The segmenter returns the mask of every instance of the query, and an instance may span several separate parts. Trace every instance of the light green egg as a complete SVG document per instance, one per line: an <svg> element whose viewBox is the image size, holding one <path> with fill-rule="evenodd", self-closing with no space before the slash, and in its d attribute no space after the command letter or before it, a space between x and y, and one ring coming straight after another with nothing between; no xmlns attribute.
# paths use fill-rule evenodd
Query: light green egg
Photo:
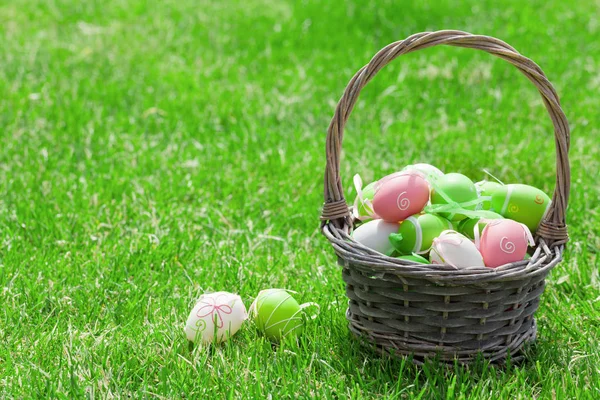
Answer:
<svg viewBox="0 0 600 400"><path fill-rule="evenodd" d="M487 223L480 222L481 219L503 219L502 215L496 213L488 210L479 210L468 214L470 215L458 223L457 231L471 239L474 239L474 230L476 225L478 225L480 234Z"/></svg>
<svg viewBox="0 0 600 400"><path fill-rule="evenodd" d="M497 188L492 194L492 209L506 218L512 219L518 222L525 224L533 234L549 208L552 200L542 191L532 186L521 184L509 184Z"/></svg>
<svg viewBox="0 0 600 400"><path fill-rule="evenodd" d="M268 338L277 341L287 336L296 336L302 333L304 325L304 318L301 307L297 301L284 289L266 289L259 293L253 305L252 311L256 325Z"/></svg>
<svg viewBox="0 0 600 400"><path fill-rule="evenodd" d="M372 207L372 203L375 193L376 182L372 182L362 189L362 202L357 196L354 204L358 204L357 208L357 212L360 217L366 218L371 217L374 213ZM368 202L364 200L370 201Z"/></svg>
<svg viewBox="0 0 600 400"><path fill-rule="evenodd" d="M408 260L423 264L430 264L429 260L417 254L413 254L411 255L406 255L398 256L397 258Z"/></svg>
<svg viewBox="0 0 600 400"><path fill-rule="evenodd" d="M476 210L477 204L478 194L474 183L465 175L457 173L449 173L438 179L431 194L431 201L432 205L441 205L448 204L447 197L453 202L458 204L458 206L467 210ZM459 221L465 218L465 215L458 213L440 213L441 216L449 218L453 221ZM451 218L449 216L453 214Z"/></svg>
<svg viewBox="0 0 600 400"><path fill-rule="evenodd" d="M427 252L430 248L434 239L443 231L453 229L452 224L446 219L440 216L433 214L417 214L408 218L401 223L397 233L390 235L389 239L396 251L404 255L410 255L413 253L422 253Z"/></svg>
<svg viewBox="0 0 600 400"><path fill-rule="evenodd" d="M422 163L415 164L409 165L403 168L402 171L411 170L416 170L424 174L429 182L436 182L445 174L436 167L430 164Z"/></svg>
<svg viewBox="0 0 600 400"><path fill-rule="evenodd" d="M491 181L484 180L479 182L475 183L475 185L480 197L490 197L494 191L503 185L499 183ZM492 208L492 204L491 200L486 200L481 203L481 209L485 210L489 210Z"/></svg>

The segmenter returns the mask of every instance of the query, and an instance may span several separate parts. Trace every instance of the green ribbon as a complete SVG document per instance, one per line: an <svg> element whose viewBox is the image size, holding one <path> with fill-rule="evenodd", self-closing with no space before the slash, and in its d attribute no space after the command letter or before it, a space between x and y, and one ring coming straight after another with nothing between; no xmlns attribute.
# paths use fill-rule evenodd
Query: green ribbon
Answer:
<svg viewBox="0 0 600 400"><path fill-rule="evenodd" d="M429 205L424 208L424 211L428 213L447 213L451 214L449 217L451 220L454 215L459 214L464 215L471 218L485 218L487 210L471 210L464 208L473 205L475 205L488 200L492 198L488 196L480 197L474 200L467 202L459 203L452 201L447 204L435 204Z"/></svg>
<svg viewBox="0 0 600 400"><path fill-rule="evenodd" d="M447 204L443 204L429 205L424 208L424 211L430 213L449 213L448 219L452 219L456 214L460 214L470 216L474 211L465 208L474 205L482 204L484 201L491 200L491 197L478 197L475 199L467 202L459 203L451 199L439 186L435 181L435 179L427 179L428 182L432 189L437 193L445 200ZM481 216L476 214L471 217L479 217Z"/></svg>

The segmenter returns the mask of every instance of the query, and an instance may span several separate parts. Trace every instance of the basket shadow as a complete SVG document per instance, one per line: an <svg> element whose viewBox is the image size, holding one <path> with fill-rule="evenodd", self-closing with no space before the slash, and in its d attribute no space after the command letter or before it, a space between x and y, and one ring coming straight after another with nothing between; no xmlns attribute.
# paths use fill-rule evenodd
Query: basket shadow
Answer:
<svg viewBox="0 0 600 400"><path fill-rule="evenodd" d="M486 379L510 380L516 369L522 369L527 370L535 368L535 361L538 357L539 349L536 342L524 346L520 357L516 360L507 359L504 363L492 363L480 356L475 358L471 364L451 363L444 362L436 357L428 359L423 362L415 363L413 357L407 356L394 356L388 352L382 351L372 344L349 333L346 340L338 342L333 345L340 352L344 351L346 356L354 360L353 364L361 368L348 368L343 372L352 377L352 380L358 382L370 380L379 382L372 389L384 391L389 390L389 383L396 383L403 387L416 384L420 387L430 386L432 391L441 396L445 394L453 380L469 386ZM538 384L536 380L531 384Z"/></svg>

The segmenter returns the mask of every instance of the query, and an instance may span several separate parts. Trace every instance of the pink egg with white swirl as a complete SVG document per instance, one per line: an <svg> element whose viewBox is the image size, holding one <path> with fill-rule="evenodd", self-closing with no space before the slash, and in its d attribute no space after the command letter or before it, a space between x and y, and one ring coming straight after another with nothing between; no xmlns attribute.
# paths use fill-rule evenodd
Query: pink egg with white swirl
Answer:
<svg viewBox="0 0 600 400"><path fill-rule="evenodd" d="M429 201L430 191L428 183L421 174L411 171L407 171L402 173L397 174L381 179L378 185L372 202L374 212L384 220L390 222L398 222L404 220L410 216L421 212Z"/></svg>
<svg viewBox="0 0 600 400"><path fill-rule="evenodd" d="M481 234L481 238L475 238L475 242L482 254L485 265L490 268L495 268L505 264L523 260L527 252L528 245L535 245L531 234L527 226L509 219L485 221L488 222Z"/></svg>

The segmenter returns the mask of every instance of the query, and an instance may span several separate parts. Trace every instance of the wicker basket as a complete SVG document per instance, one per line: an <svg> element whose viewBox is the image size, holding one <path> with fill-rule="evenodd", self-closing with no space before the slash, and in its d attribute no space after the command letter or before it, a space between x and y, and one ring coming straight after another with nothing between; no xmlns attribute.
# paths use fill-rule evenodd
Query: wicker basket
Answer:
<svg viewBox="0 0 600 400"><path fill-rule="evenodd" d="M568 238L565 220L570 184L570 171L568 159L569 127L555 91L540 68L507 44L492 37L475 35L459 31L439 31L412 35L405 40L393 43L380 50L367 65L360 69L349 82L337 106L328 131L326 147L325 198L321 219L323 232L334 248L343 272L349 304L347 315L351 332L375 344L380 351L401 355L412 355L416 363L435 356L445 362L469 363L480 353L487 360L501 362L510 357L514 360L522 357L520 351L525 343L536 338L535 312L545 285L545 276L560 262ZM448 265L424 265L382 255L355 242L349 235L355 222L344 198L339 169L344 126L363 87L387 64L400 55L437 45L449 45L482 50L506 60L518 68L538 89L554 125L557 161L556 166L556 185L551 208L538 228L535 251L530 260L505 265L494 269L486 268L458 270Z"/></svg>

